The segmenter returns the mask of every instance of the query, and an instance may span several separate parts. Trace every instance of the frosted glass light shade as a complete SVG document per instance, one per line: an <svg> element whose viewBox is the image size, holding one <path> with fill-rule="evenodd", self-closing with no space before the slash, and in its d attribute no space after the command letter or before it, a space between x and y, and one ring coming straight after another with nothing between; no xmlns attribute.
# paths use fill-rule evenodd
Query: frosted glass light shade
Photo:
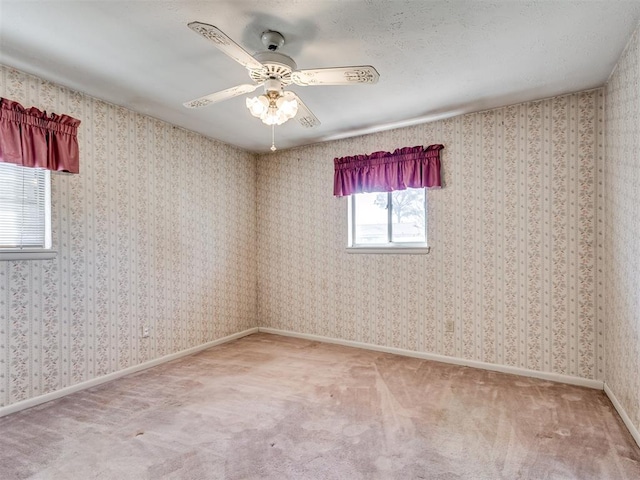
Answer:
<svg viewBox="0 0 640 480"><path fill-rule="evenodd" d="M259 118L268 110L269 105L269 101L267 97L263 95L259 95L261 96L246 99L246 105L252 115Z"/></svg>
<svg viewBox="0 0 640 480"><path fill-rule="evenodd" d="M281 95L276 99L270 98L265 95L246 99L246 105L252 115L261 119L266 125L280 125L295 116L298 110L298 103L294 95L286 91L285 95Z"/></svg>
<svg viewBox="0 0 640 480"><path fill-rule="evenodd" d="M292 118L296 115L298 108L298 101L294 98L289 100L282 96L276 102L277 107L283 114L288 119Z"/></svg>

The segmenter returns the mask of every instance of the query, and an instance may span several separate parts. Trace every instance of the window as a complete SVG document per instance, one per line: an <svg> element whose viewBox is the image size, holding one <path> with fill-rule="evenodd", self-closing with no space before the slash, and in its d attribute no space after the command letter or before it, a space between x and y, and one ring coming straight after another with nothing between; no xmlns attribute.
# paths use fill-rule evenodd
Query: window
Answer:
<svg viewBox="0 0 640 480"><path fill-rule="evenodd" d="M426 222L426 194L424 188L410 189L391 192L354 194L349 197L348 217L349 231L349 251L365 253L428 253Z"/></svg>
<svg viewBox="0 0 640 480"><path fill-rule="evenodd" d="M0 260L53 258L55 254L51 249L50 206L50 172L47 170L23 167L9 163L0 162Z"/></svg>

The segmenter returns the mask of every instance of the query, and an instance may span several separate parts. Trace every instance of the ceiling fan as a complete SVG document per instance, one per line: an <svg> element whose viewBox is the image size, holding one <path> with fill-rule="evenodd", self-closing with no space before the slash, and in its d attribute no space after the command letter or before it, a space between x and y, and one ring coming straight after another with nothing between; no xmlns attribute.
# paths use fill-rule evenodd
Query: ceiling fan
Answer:
<svg viewBox="0 0 640 480"><path fill-rule="evenodd" d="M294 60L290 57L277 51L284 45L285 39L278 31L266 31L262 34L261 39L267 50L251 55L215 26L200 22L191 22L187 26L210 41L224 53L245 67L253 83L239 85L186 102L184 106L190 108L198 108L255 91L259 87L264 86L264 93L255 98L246 98L246 104L252 115L259 118L265 123L272 126L280 125L294 116L303 127L310 128L321 124L317 118L294 92L283 89L293 83L299 86L373 84L378 81L379 75L375 68L367 65L299 70Z"/></svg>

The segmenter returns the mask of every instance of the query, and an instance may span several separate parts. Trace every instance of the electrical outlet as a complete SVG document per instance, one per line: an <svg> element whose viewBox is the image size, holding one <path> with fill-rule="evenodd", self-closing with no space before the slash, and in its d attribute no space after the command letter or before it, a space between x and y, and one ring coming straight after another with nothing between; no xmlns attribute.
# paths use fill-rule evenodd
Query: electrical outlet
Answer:
<svg viewBox="0 0 640 480"><path fill-rule="evenodd" d="M150 336L149 326L145 325L144 324L141 328L141 333L142 338L146 338Z"/></svg>
<svg viewBox="0 0 640 480"><path fill-rule="evenodd" d="M455 324L453 320L449 320L445 322L445 332L451 333L454 332L455 326Z"/></svg>

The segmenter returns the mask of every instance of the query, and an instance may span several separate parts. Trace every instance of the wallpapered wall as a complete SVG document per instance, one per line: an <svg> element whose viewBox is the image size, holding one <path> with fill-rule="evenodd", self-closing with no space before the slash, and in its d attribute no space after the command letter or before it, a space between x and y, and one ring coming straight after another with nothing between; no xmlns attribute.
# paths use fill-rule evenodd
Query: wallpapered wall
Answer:
<svg viewBox="0 0 640 480"><path fill-rule="evenodd" d="M640 209L640 102L637 89L640 82L640 35L637 30L632 37L616 68L606 88L606 167L604 171L606 190L604 197L606 218L604 296L606 300L606 381L636 427L640 430L640 288Z"/></svg>
<svg viewBox="0 0 640 480"><path fill-rule="evenodd" d="M596 168L603 163L603 90L599 89L464 116L403 129L261 156L258 160L258 233L259 317L263 326L595 379L603 378L603 321L596 313ZM442 156L446 188L429 192L429 237L432 250L428 255L371 255L347 253L346 200L332 197L333 157L435 143L445 144ZM454 333L447 333L444 328L447 321L455 322Z"/></svg>
<svg viewBox="0 0 640 480"><path fill-rule="evenodd" d="M81 120L79 138L81 157L81 175L52 175L53 241L59 253L54 261L0 262L0 405L7 405L250 328L256 325L255 192L255 156L153 119L56 86L8 68L0 67L0 95L51 112L66 113ZM140 338L142 324L150 325L150 338Z"/></svg>
<svg viewBox="0 0 640 480"><path fill-rule="evenodd" d="M583 377L604 378L602 297L595 296L603 231L595 201L602 188L597 171L603 167L603 93L601 89L473 114L413 127L262 156L256 161L252 155L150 118L56 86L8 68L0 67L0 95L26 104L80 118L81 175L53 175L53 231L58 257L51 261L0 262L0 405L7 405L259 325ZM333 157L442 142L446 188L429 192L430 255L370 255L346 253L346 200L332 197ZM139 337L142 324L152 327L149 340ZM455 322L454 333L444 331L447 321Z"/></svg>

